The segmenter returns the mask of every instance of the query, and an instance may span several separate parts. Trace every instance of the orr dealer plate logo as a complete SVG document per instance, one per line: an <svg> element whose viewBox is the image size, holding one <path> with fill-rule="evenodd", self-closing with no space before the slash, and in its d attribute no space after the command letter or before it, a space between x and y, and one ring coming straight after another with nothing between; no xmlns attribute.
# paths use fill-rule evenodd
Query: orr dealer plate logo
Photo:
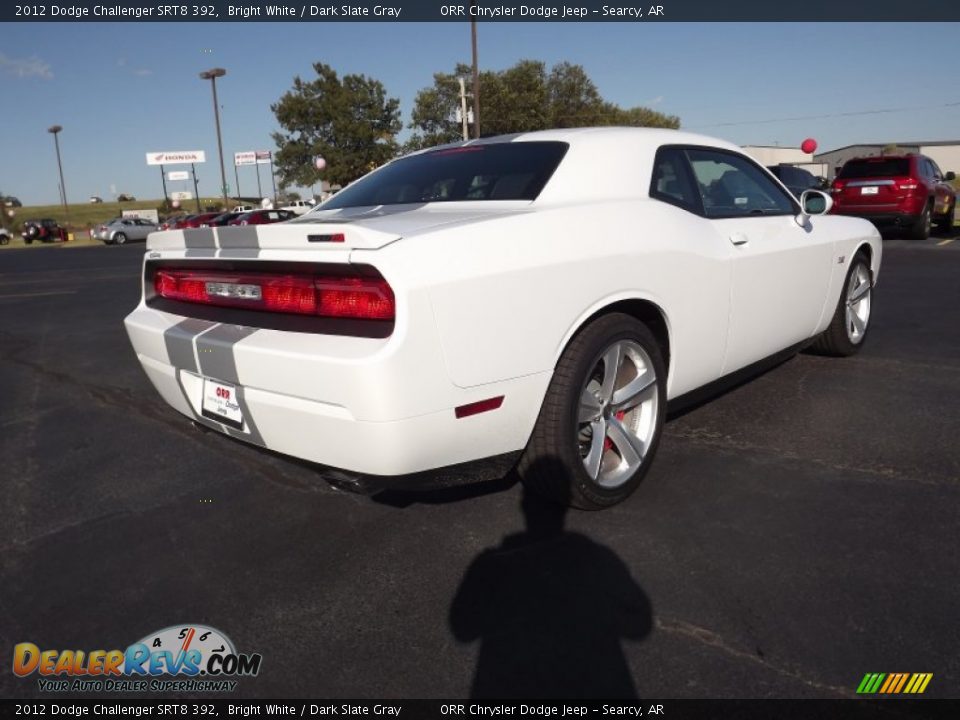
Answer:
<svg viewBox="0 0 960 720"><path fill-rule="evenodd" d="M232 641L225 634L214 628L198 624L184 624L168 627L148 635L120 650L43 649L35 643L23 642L13 646L13 672L17 677L27 678L37 674L39 690L47 692L146 692L234 691L241 677L255 677L260 671L263 656L258 653L238 653Z"/></svg>

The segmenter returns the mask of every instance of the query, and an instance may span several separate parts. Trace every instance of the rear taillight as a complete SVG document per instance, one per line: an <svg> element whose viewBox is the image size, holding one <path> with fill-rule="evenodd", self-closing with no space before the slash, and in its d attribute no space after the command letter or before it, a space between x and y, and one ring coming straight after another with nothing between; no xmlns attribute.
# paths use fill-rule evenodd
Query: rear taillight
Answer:
<svg viewBox="0 0 960 720"><path fill-rule="evenodd" d="M914 178L898 178L895 182L897 188L901 190L911 191L920 187L920 183Z"/></svg>
<svg viewBox="0 0 960 720"><path fill-rule="evenodd" d="M307 276L260 272L238 273L168 270L158 270L154 276L154 289L156 296L167 299L210 305L233 307L271 312L338 318L350 318L380 320L392 320L395 316L395 299L392 289L384 278L355 276Z"/></svg>
<svg viewBox="0 0 960 720"><path fill-rule="evenodd" d="M837 194L842 193L844 186L844 182L840 180L835 180L830 190L831 194Z"/></svg>

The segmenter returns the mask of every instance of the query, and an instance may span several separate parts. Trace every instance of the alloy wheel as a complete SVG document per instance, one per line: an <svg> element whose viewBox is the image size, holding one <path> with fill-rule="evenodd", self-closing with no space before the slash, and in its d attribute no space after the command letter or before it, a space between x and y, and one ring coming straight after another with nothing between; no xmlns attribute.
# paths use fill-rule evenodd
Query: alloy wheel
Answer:
<svg viewBox="0 0 960 720"><path fill-rule="evenodd" d="M629 480L640 466L652 444L657 427L658 396L656 371L649 355L638 343L631 340L619 340L611 345L600 355L581 390L577 422L577 441L584 468L591 479L603 488L616 488Z"/></svg>
<svg viewBox="0 0 960 720"><path fill-rule="evenodd" d="M847 288L845 313L847 336L851 343L858 344L862 341L867 329L870 317L872 291L869 272L863 263L858 263L851 272Z"/></svg>

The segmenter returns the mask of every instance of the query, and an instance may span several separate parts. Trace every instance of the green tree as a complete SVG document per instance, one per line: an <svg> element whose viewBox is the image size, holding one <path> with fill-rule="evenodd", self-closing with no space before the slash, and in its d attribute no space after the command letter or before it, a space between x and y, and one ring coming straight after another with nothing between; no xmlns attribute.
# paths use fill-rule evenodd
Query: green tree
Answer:
<svg viewBox="0 0 960 720"><path fill-rule="evenodd" d="M389 98L382 83L365 75L346 74L341 80L331 66L316 62L313 67L318 77L309 83L296 76L292 87L271 107L282 130L272 134L278 149L274 155L274 163L282 189L294 185L308 187L322 180L343 184L350 182L395 156L399 148L394 137L402 129L398 98ZM326 166L322 171L315 168L314 160L318 155L326 160Z"/></svg>
<svg viewBox="0 0 960 720"><path fill-rule="evenodd" d="M554 128L619 125L679 128L679 118L641 107L625 109L604 100L582 66L564 62L554 65L548 73L542 61L523 60L503 71L480 72L482 131L484 135L504 134ZM458 76L469 77L471 68L461 62L452 74L435 73L433 86L420 90L416 97L409 127L414 131L404 148L409 151L462 139L462 126L456 119L456 111L460 106Z"/></svg>

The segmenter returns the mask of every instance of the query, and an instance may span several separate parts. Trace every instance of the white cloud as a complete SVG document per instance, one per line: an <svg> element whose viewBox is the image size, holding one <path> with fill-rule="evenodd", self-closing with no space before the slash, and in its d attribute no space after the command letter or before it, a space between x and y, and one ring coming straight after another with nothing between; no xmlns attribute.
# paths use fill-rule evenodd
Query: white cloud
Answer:
<svg viewBox="0 0 960 720"><path fill-rule="evenodd" d="M142 77L153 75L153 71L149 69L137 69L133 71L134 75Z"/></svg>
<svg viewBox="0 0 960 720"><path fill-rule="evenodd" d="M662 95L654 98L648 101L647 105L652 107L658 105L662 103L664 99Z"/></svg>
<svg viewBox="0 0 960 720"><path fill-rule="evenodd" d="M52 79L53 75L50 64L35 56L28 58L11 58L0 52L0 71L6 74L13 75L21 78L34 77L39 77L45 79Z"/></svg>
<svg viewBox="0 0 960 720"><path fill-rule="evenodd" d="M117 59L117 63L116 63L118 67L122 67L126 66L127 62L126 58L121 57Z"/></svg>

